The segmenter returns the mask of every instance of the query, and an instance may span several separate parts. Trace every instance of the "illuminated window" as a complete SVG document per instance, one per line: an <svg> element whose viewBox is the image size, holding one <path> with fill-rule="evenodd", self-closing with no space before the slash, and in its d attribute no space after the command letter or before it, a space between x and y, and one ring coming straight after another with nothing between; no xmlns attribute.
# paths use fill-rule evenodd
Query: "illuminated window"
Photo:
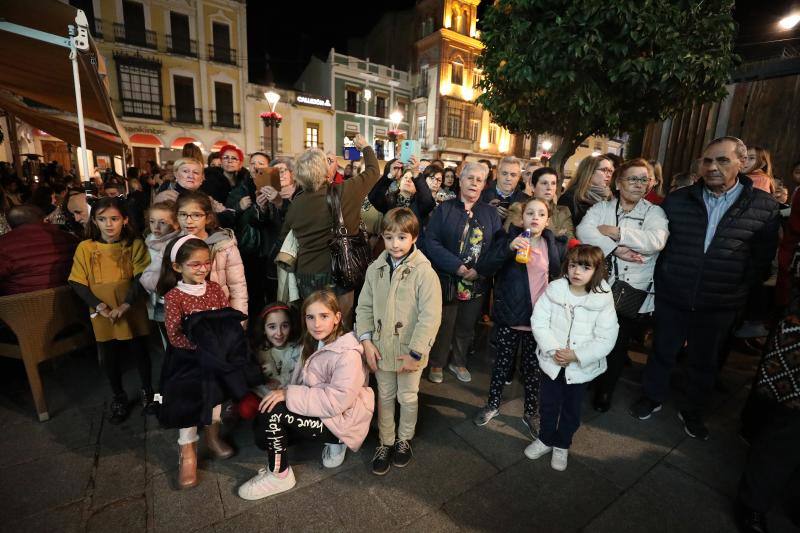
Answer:
<svg viewBox="0 0 800 533"><path fill-rule="evenodd" d="M305 148L315 148L319 147L319 124L313 123L309 123L306 125L305 136Z"/></svg>
<svg viewBox="0 0 800 533"><path fill-rule="evenodd" d="M499 127L493 124L489 126L489 131L488 140L490 144L497 144L499 131Z"/></svg>
<svg viewBox="0 0 800 533"><path fill-rule="evenodd" d="M452 62L451 77L451 83L454 85L462 85L463 81L463 64L459 61Z"/></svg>

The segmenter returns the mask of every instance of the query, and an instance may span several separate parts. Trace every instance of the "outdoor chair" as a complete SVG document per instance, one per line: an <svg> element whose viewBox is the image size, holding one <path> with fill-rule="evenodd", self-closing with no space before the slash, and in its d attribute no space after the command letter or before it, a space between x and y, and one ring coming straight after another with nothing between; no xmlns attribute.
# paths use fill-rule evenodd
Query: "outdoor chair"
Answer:
<svg viewBox="0 0 800 533"><path fill-rule="evenodd" d="M5 323L17 338L16 344L0 336L0 356L21 359L24 364L38 415L39 421L45 421L49 419L41 378L39 372L39 363L91 345L94 341L86 307L69 286L56 287L58 288L0 297L0 322Z"/></svg>

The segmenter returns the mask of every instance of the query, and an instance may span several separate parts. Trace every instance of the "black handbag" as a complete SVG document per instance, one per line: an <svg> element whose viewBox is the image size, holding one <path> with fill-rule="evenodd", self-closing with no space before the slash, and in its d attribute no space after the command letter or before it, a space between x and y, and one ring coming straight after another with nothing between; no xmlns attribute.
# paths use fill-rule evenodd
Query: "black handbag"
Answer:
<svg viewBox="0 0 800 533"><path fill-rule="evenodd" d="M629 319L636 319L639 314L639 310L646 299L653 284L652 279L645 290L635 288L628 283L619 278L618 265L618 260L615 255L612 259L613 271L615 280L611 287L615 307L618 317ZM619 215L617 211L617 226L619 226Z"/></svg>
<svg viewBox="0 0 800 533"><path fill-rule="evenodd" d="M341 205L341 189L336 186L328 186L327 201L334 222L329 243L329 247L331 255L331 270L333 279L338 287L347 290L355 289L363 284L367 268L371 260L371 252L367 232L362 220L356 233L350 234L344 222Z"/></svg>

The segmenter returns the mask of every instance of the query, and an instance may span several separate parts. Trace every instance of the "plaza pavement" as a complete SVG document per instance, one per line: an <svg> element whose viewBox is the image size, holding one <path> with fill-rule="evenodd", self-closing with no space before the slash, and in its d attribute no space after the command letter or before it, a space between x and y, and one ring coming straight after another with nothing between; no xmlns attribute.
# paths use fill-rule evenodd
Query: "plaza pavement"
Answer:
<svg viewBox="0 0 800 533"><path fill-rule="evenodd" d="M521 453L529 441L521 421L523 388L517 379L507 390L500 416L481 429L473 425L472 417L485 400L490 366L485 327L479 325L471 384L461 384L448 372L443 385L421 384L420 415L412 464L382 477L372 475L369 466L376 441L374 427L360 452L349 454L340 469L322 469L317 449L296 452L307 460L295 467L298 485L290 492L257 503L239 500L235 489L263 464L264 454L255 447L247 423L231 430L239 455L226 461L201 460L200 486L185 492L173 488L177 464L176 430L160 430L154 418L141 417L137 406L126 423L112 427L104 419L108 398L106 381L92 353L75 354L42 365L51 421L38 423L21 363L3 360L0 372L0 532L135 531L164 532L345 531L416 531L429 533L465 531L710 532L735 531L730 509L747 448L737 436L739 416L757 358L734 353L720 379L728 392L715 394L709 421L710 440L702 443L685 436L672 400L649 421L639 422L627 415L627 405L637 396L643 356L634 353L634 364L626 369L610 413L596 414L587 401L565 473L551 470L548 457L532 462ZM773 532L794 531L780 504L770 515ZM125 375L129 393L136 389L137 375L132 366Z"/></svg>

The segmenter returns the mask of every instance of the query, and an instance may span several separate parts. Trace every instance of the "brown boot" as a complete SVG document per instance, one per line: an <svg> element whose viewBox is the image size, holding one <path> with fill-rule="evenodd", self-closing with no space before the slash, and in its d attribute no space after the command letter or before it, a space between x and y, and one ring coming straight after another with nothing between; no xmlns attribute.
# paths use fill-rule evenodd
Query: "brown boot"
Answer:
<svg viewBox="0 0 800 533"><path fill-rule="evenodd" d="M198 484L197 469L197 442L180 446L179 470L178 477L178 486L181 490L194 487Z"/></svg>
<svg viewBox="0 0 800 533"><path fill-rule="evenodd" d="M208 448L216 459L227 459L234 455L234 451L232 447L222 440L220 437L221 422L214 422L205 428L206 441Z"/></svg>

